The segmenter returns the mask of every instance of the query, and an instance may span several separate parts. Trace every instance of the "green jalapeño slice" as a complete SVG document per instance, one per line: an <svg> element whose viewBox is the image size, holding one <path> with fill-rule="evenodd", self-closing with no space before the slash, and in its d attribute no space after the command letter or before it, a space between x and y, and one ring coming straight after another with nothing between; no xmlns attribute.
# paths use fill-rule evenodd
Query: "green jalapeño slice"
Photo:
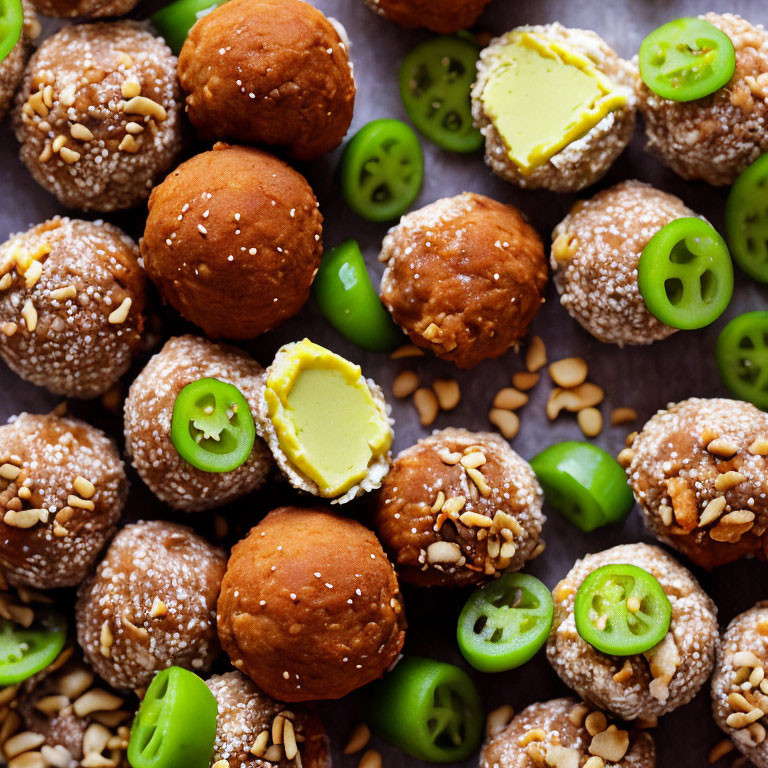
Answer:
<svg viewBox="0 0 768 768"><path fill-rule="evenodd" d="M212 11L224 2L224 0L176 0L156 12L151 18L151 22L164 39L174 54L178 56L191 29L198 20Z"/></svg>
<svg viewBox="0 0 768 768"><path fill-rule="evenodd" d="M65 620L57 614L49 611L37 611L34 623L28 629L8 620L0 620L0 686L14 685L25 680L46 668L56 659L64 647L67 636L67 628Z"/></svg>
<svg viewBox="0 0 768 768"><path fill-rule="evenodd" d="M707 222L695 217L685 217L671 221L653 236L642 252L638 266L638 281L641 294L650 312L663 323L674 328L690 330L704 327L712 323L725 311L732 297L734 282L733 267L728 249L723 239Z"/></svg>
<svg viewBox="0 0 768 768"><path fill-rule="evenodd" d="M418 759L436 763L454 763L463 761L470 757L479 746L482 739L484 718L480 699L474 684L464 671L454 665L414 656L403 658L383 680L372 687L369 703L369 723L380 736Z"/></svg>
<svg viewBox="0 0 768 768"><path fill-rule="evenodd" d="M721 332L716 345L716 358L722 381L737 398L750 402L764 410L768 410L768 311L754 311L737 316L728 323Z"/></svg>
<svg viewBox="0 0 768 768"><path fill-rule="evenodd" d="M755 280L768 284L768 155L763 155L746 168L738 177L732 187L727 200L725 212L726 233L732 256L741 269Z"/></svg>
<svg viewBox="0 0 768 768"><path fill-rule="evenodd" d="M733 76L735 69L735 53L733 44L726 34L710 23L700 18L680 18L656 29L643 40L639 52L639 67L642 80L651 91L666 99L683 102L691 101L708 96L727 84Z"/></svg>
<svg viewBox="0 0 768 768"><path fill-rule="evenodd" d="M474 668L484 672L500 672L520 666L532 658L544 644L549 633L553 619L553 601L549 589L540 581L533 576L517 573L510 573L473 592L462 610L458 621L457 638L460 650L466 659Z"/></svg>
<svg viewBox="0 0 768 768"><path fill-rule="evenodd" d="M584 640L598 650L609 655L626 656L643 653L657 645L665 636L670 626L671 616L670 602L659 583L653 575L639 567L627 563L602 566L587 576L576 594L574 606L574 617L577 631Z"/></svg>
<svg viewBox="0 0 768 768"><path fill-rule="evenodd" d="M171 667L157 673L148 689L132 725L127 755L131 768L209 768L213 752L217 726L217 701L203 680L193 673L178 667Z"/></svg>
<svg viewBox="0 0 768 768"><path fill-rule="evenodd" d="M401 97L408 116L422 134L443 149L463 153L475 152L483 145L483 135L474 127L471 112L471 88L476 76L476 66L480 49L470 41L457 37L437 37L417 45L406 57L400 69L399 78Z"/></svg>
<svg viewBox="0 0 768 768"><path fill-rule="evenodd" d="M203 378L186 385L180 392L175 401L171 425L171 439L180 456L191 465L205 472L220 473L232 471L242 465L250 456L255 440L255 426L248 402L238 388L233 385L214 378Z"/></svg>
<svg viewBox="0 0 768 768"><path fill-rule="evenodd" d="M21 0L0 0L0 62L2 62L10 53L16 45L21 36L23 28L23 9Z"/></svg>

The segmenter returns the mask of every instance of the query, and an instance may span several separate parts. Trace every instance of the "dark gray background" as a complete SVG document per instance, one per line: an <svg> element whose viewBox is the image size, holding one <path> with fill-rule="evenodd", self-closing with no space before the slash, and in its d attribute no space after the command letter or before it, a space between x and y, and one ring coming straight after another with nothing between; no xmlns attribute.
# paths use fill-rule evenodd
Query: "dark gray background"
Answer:
<svg viewBox="0 0 768 768"><path fill-rule="evenodd" d="M620 349L598 343L578 327L561 308L551 284L547 303L535 320L533 330L545 339L551 359L575 354L584 356L590 365L590 378L606 389L605 416L615 406L635 406L642 421L669 402L692 396L724 395L712 357L715 339L729 316L765 305L766 291L738 273L736 294L726 316L704 332L680 333L651 347ZM768 6L764 0L738 0L710 5L682 0L494 0L478 26L496 34L520 24L557 22L597 30L622 56L632 57L645 33L671 18L714 10L738 12L755 23L768 22ZM486 417L493 396L523 364L514 352L459 375L451 365L428 358L398 362L351 347L329 327L310 303L296 319L248 346L264 365L281 344L307 335L356 361L388 391L395 374L407 367L416 368L428 383L432 376L458 377L462 386L462 403L454 413L441 415L435 425L488 429ZM427 34L402 30L370 14L361 0L314 0L314 5L343 22L350 34L358 94L353 130L376 117L405 117L397 89L396 69L406 51ZM520 191L493 176L478 156L450 156L425 142L426 178L417 206L470 189L520 206L548 243L551 230L576 198ZM0 131L0 238L64 211L56 200L37 187L17 158L17 149L6 119ZM623 542L648 540L636 510L624 526L584 535L550 511L545 531L547 551L528 569L552 587L581 555ZM459 662L454 639L456 617L466 596L465 592L427 592L405 588L410 629L405 650ZM661 767L700 768L707 764L707 752L720 736L710 717L706 689L692 704L664 718L655 732ZM302 169L318 193L326 220L324 239L327 247L354 236L360 243L376 276L382 271L375 258L387 226L365 223L345 208L335 179L339 151ZM600 187L628 178L643 179L676 194L720 228L725 192L700 184L683 182L645 153L640 130L629 150L620 158ZM567 693L541 655L523 668L494 676L473 673L488 710L507 702L519 709L532 702ZM768 597L768 566L750 560L722 568L711 574L696 572L717 603L723 624L758 600ZM512 445L525 459L555 441L581 437L573 417L550 424L543 413L549 386L543 381L521 414L522 429ZM43 411L57 405L58 399L22 381L0 364L0 423L22 410ZM335 749L342 748L350 726L359 720L364 691L341 702L322 705ZM258 493L224 511L233 523L233 531L246 530L286 492L281 490ZM393 402L397 450L407 446L424 434L409 403ZM174 517L155 501L134 475L127 517ZM98 402L72 404L72 411L101 426L121 441L121 420L103 409ZM154 306L166 336L187 328L172 312L162 308L155 295ZM144 210L108 217L137 237L141 234ZM607 427L596 442L615 453L621 448L627 428ZM381 745L386 767L418 764L393 748ZM211 515L183 518L204 533L211 534ZM142 19L161 3L146 2L132 15ZM351 514L365 515L365 502L344 509ZM337 765L354 766L357 760L336 754ZM44 25L48 34L59 22Z"/></svg>

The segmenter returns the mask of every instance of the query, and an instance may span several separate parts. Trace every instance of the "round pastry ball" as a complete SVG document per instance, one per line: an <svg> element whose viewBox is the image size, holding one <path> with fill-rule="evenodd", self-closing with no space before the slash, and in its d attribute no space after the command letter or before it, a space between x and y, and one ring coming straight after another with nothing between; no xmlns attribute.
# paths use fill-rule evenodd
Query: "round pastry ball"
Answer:
<svg viewBox="0 0 768 768"><path fill-rule="evenodd" d="M765 557L768 520L768 501L765 492L768 481L768 414L745 402L736 400L691 398L658 412L642 429L622 456L626 463L628 477L648 528L660 540L683 553L697 564L709 569L751 554Z"/></svg>
<svg viewBox="0 0 768 768"><path fill-rule="evenodd" d="M337 147L348 131L354 109L355 87L347 47L336 28L320 11L300 0L230 0L203 17L192 28L179 56L179 78L186 97L187 114L201 140L223 139L282 147L297 160L308 161Z"/></svg>
<svg viewBox="0 0 768 768"><path fill-rule="evenodd" d="M163 40L148 32L144 25L131 21L66 26L43 42L29 63L13 116L15 135L21 146L19 155L36 181L68 208L109 212L138 206L148 197L155 179L173 166L182 147L180 96L176 73L176 60Z"/></svg>
<svg viewBox="0 0 768 768"><path fill-rule="evenodd" d="M124 16L134 9L139 0L34 0L34 4L38 12L47 16L66 18L84 17L89 18L103 18Z"/></svg>
<svg viewBox="0 0 768 768"><path fill-rule="evenodd" d="M226 556L222 550L213 547L189 528L164 521L152 521L128 525L117 534L93 576L80 587L76 608L77 639L92 667L108 683L118 690L141 691L148 686L157 671L176 665L201 673L208 670L220 652L216 634L215 608L226 564Z"/></svg>
<svg viewBox="0 0 768 768"><path fill-rule="evenodd" d="M472 112L475 124L485 137L485 160L495 174L519 187L531 189L541 188L560 193L574 192L594 184L603 176L629 143L636 123L635 71L631 64L621 59L605 41L592 31L567 28L558 23L518 27L495 39L481 52L476 81L472 90ZM599 101L579 97L586 71L593 82L589 90L602 89ZM538 121L526 134L520 130L521 122ZM512 70L521 72L515 81L505 83L505 79ZM583 118L576 128L572 123L580 114ZM573 61L581 61L581 67L574 66ZM564 100L570 108L566 111L563 107Z"/></svg>
<svg viewBox="0 0 768 768"><path fill-rule="evenodd" d="M247 675L268 695L289 702L338 698L380 677L397 657L403 645L406 623L396 574L374 534L355 521L317 509L288 507L274 510L233 548L218 604L218 626L221 643L236 668Z"/></svg>
<svg viewBox="0 0 768 768"><path fill-rule="evenodd" d="M690 702L712 673L719 639L715 605L702 589L691 573L660 548L640 543L617 546L585 557L578 561L553 591L555 606L553 623L546 650L548 659L563 682L585 699L625 720L643 719L652 720ZM574 600L579 587L590 573L607 564L631 564L646 570L656 578L670 601L672 611L669 632L658 645L643 654L619 657L604 654L582 639L576 629L574 617Z"/></svg>
<svg viewBox="0 0 768 768"><path fill-rule="evenodd" d="M500 436L490 433L473 433L463 429L446 429L421 440L398 455L377 496L374 526L385 548L394 561L403 580L421 586L465 586L478 583L504 571L518 571L536 553L544 548L540 538L543 522L541 488L531 468Z"/></svg>
<svg viewBox="0 0 768 768"><path fill-rule="evenodd" d="M525 708L500 730L490 734L483 747L480 757L480 768L514 768L537 765L591 766L589 759L600 758L596 765L609 765L613 768L656 768L654 741L650 734L635 728L625 728L610 721L603 712L573 698L560 698L544 702L535 703ZM589 730L585 722L588 716Z"/></svg>
<svg viewBox="0 0 768 768"><path fill-rule="evenodd" d="M166 302L213 338L250 339L273 328L297 313L306 301L322 256L322 218L313 192L303 176L278 159L256 149L218 144L212 150L195 156L178 167L152 192L144 235L140 245L145 267Z"/></svg>
<svg viewBox="0 0 768 768"><path fill-rule="evenodd" d="M366 4L379 15L401 26L408 28L424 27L440 34L449 35L472 26L477 20L490 0L365 0Z"/></svg>
<svg viewBox="0 0 768 768"><path fill-rule="evenodd" d="M10 106L17 88L22 79L24 69L29 57L32 41L38 37L41 31L41 26L37 18L34 7L29 0L22 0L22 4L24 19L21 35L11 52L0 62L0 120L3 119Z"/></svg>
<svg viewBox="0 0 768 768"><path fill-rule="evenodd" d="M500 356L521 339L542 303L547 276L546 260L540 238L516 208L473 193L466 193L452 198L445 198L403 217L384 239L380 259L387 264L381 283L381 298L395 320L418 346L429 348L440 358L452 361L461 369L472 368L483 360Z"/></svg>
<svg viewBox="0 0 768 768"><path fill-rule="evenodd" d="M638 265L642 252L652 237L674 219L698 216L678 198L639 181L626 181L598 193L589 200L577 202L571 211L552 233L551 265L562 305L581 326L600 341L621 346L648 344L668 337L678 330L660 322L649 311L642 297L638 284Z"/></svg>
<svg viewBox="0 0 768 768"><path fill-rule="evenodd" d="M222 473L207 472L197 469L181 458L171 440L171 424L176 398L186 385L203 378L214 378L237 387L255 412L258 404L257 379L263 370L257 362L238 349L214 343L201 337L187 335L170 339L134 380L124 405L126 450L141 478L158 498L170 507L187 511L200 511L221 506L261 487L271 467L271 461L265 445L257 439L248 460L233 471Z"/></svg>
<svg viewBox="0 0 768 768"><path fill-rule="evenodd" d="M762 684L768 664L768 602L759 602L752 608L733 619L724 633L717 657L717 664L712 681L712 697L714 718L718 725L731 739L739 751L757 768L768 768L768 744L765 715L768 701ZM756 720L749 713L760 709L764 715Z"/></svg>
<svg viewBox="0 0 768 768"><path fill-rule="evenodd" d="M702 180L714 185L730 185L744 168L768 150L768 134L764 128L768 119L768 34L762 25L753 25L736 15L708 13L701 17L723 31L731 40L735 48L736 70L728 84L709 96L689 102L679 102L663 98L653 92L637 77L638 107L644 118L648 150L683 178Z"/></svg>
<svg viewBox="0 0 768 768"><path fill-rule="evenodd" d="M269 752L269 762L283 764L284 760L309 768L330 768L331 762L329 742L321 721L314 709L293 706L289 708L258 690L250 680L238 671L211 676L206 683L216 699L218 706L217 733L212 761L225 760L230 768L262 768ZM267 742L257 750L251 750L260 735L267 732ZM274 742L275 734L279 734L278 743Z"/></svg>
<svg viewBox="0 0 768 768"><path fill-rule="evenodd" d="M126 235L111 224L56 217L12 238L0 246L0 287L8 283L0 293L0 357L21 377L56 394L69 397L92 398L104 393L126 372L140 344L144 323L146 277L138 261L138 246Z"/></svg>

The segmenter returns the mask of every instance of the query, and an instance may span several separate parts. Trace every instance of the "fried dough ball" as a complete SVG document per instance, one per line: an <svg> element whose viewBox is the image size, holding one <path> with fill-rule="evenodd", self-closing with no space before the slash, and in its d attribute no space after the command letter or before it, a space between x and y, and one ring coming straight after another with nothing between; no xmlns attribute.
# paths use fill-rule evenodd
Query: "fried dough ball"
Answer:
<svg viewBox="0 0 768 768"><path fill-rule="evenodd" d="M555 671L565 683L585 700L626 720L653 719L688 703L697 694L712 672L719 639L715 605L702 589L691 573L660 548L640 543L617 546L579 560L554 590L554 619L547 645L547 657ZM574 619L574 600L579 587L590 573L607 564L631 564L646 570L657 579L671 603L671 621L668 633L658 645L643 654L620 657L603 654L579 636Z"/></svg>
<svg viewBox="0 0 768 768"><path fill-rule="evenodd" d="M730 185L744 168L768 150L768 35L762 25L753 25L736 15L708 13L701 17L723 31L731 40L735 48L736 66L734 75L728 84L709 96L689 102L679 102L662 98L651 90L637 77L638 106L644 118L648 150L683 178L702 180L717 186Z"/></svg>
<svg viewBox="0 0 768 768"><path fill-rule="evenodd" d="M768 723L768 697L766 693L765 672L768 665L768 602L759 602L754 607L734 618L723 635L717 658L717 664L712 681L712 697L714 718L720 728L730 737L737 748L756 768L768 768L768 741L765 736Z"/></svg>
<svg viewBox="0 0 768 768"><path fill-rule="evenodd" d="M157 671L176 665L201 673L208 670L220 652L216 636L215 608L226 563L226 556L222 550L213 547L189 528L164 521L149 521L126 526L117 534L93 576L79 588L76 610L77 638L88 661L100 676L118 690L140 691L148 686Z"/></svg>
<svg viewBox="0 0 768 768"><path fill-rule="evenodd" d="M144 323L146 277L138 261L138 247L126 234L110 224L56 217L11 238L0 247L0 287L4 279L8 284L0 295L0 356L19 376L56 394L84 398L96 397L111 387L127 370L140 344Z"/></svg>
<svg viewBox="0 0 768 768"><path fill-rule="evenodd" d="M27 67L24 84L17 97L13 120L21 158L36 181L68 208L109 212L134 207L147 200L155 179L173 166L182 147L182 130L180 96L176 72L176 60L163 40L150 33L141 23L130 21L65 26L42 43Z"/></svg>
<svg viewBox="0 0 768 768"><path fill-rule="evenodd" d="M765 489L768 483L768 414L745 402L736 400L691 398L658 412L639 432L622 458L626 460L628 477L648 529L663 542L678 550L700 566L712 568L751 554L765 557L768 540L764 533L768 522L768 500Z"/></svg>
<svg viewBox="0 0 768 768"><path fill-rule="evenodd" d="M636 99L634 92L635 71L630 63L621 59L605 41L592 31L567 28L558 23L518 27L495 39L481 52L476 80L472 90L472 112L475 125L485 137L485 161L495 174L519 187L529 189L544 189L561 193L575 192L599 181L630 142L636 122ZM486 101L489 88L508 68L507 47L521 35L534 35L555 51L563 51L578 59L588 61L610 90L614 103L599 121L586 123L581 134L569 140L564 136L562 146L533 161L524 169L512 159L508 142L505 138L505 117L525 121L538 119L543 122L534 133L541 135L548 119L546 110L534 108L522 114L511 113L503 108L493 110ZM546 83L535 83L523 92L522 98L529 100L538 88L554 88L558 84L552 72L546 72ZM561 58L559 52L551 58Z"/></svg>
<svg viewBox="0 0 768 768"><path fill-rule="evenodd" d="M303 176L278 159L256 149L218 144L212 150L195 156L178 167L152 192L144 235L140 245L146 269L166 302L213 338L250 339L273 328L297 313L306 301L322 256L322 220L313 191Z"/></svg>
<svg viewBox="0 0 768 768"><path fill-rule="evenodd" d="M638 265L642 252L652 237L674 219L697 216L679 198L638 181L626 181L599 193L589 200L577 202L563 221L554 229L550 263L562 305L581 326L600 341L620 345L643 345L669 337L678 330L659 322L648 309L638 287Z"/></svg>
<svg viewBox="0 0 768 768"><path fill-rule="evenodd" d="M473 433L463 429L445 429L426 438L400 453L377 496L374 526L385 548L396 564L402 580L419 585L464 586L478 583L503 571L518 571L543 545L540 536L544 518L542 511L542 491L531 468L500 436L490 433Z"/></svg>
<svg viewBox="0 0 768 768"><path fill-rule="evenodd" d="M523 710L502 730L490 736L483 747L480 758L480 768L525 768L536 765L592 766L588 759L595 757L600 758L599 765L609 764L613 768L656 768L655 745L649 733L635 729L626 729L609 722L602 712L572 698L561 698L530 705ZM584 724L588 716L591 732Z"/></svg>
<svg viewBox="0 0 768 768"><path fill-rule="evenodd" d="M227 760L229 768L262 768L268 750L278 753L270 756L269 762L282 768L290 766L309 768L330 768L331 762L328 739L320 719L313 709L291 706L289 710L284 703L272 699L257 689L247 677L236 671L210 677L206 683L216 698L218 705L217 732L212 762ZM264 757L257 757L251 750L259 735L267 732L268 738L261 753ZM294 752L291 736L285 737L286 732L296 737L298 750ZM275 732L280 734L278 745L273 742Z"/></svg>
<svg viewBox="0 0 768 768"><path fill-rule="evenodd" d="M341 698L349 692L380 677L400 653L405 637L405 618L396 574L374 534L357 522L317 509L287 507L274 510L234 547L223 582L218 607L218 626L221 643L236 668L250 677L268 695L289 702Z"/></svg>
<svg viewBox="0 0 768 768"><path fill-rule="evenodd" d="M237 386L255 413L258 401L257 378L263 370L257 362L238 349L214 343L200 337L188 335L170 339L133 382L124 406L126 450L141 478L158 498L170 507L187 511L199 511L221 506L261 487L271 467L271 461L265 445L258 439L247 461L233 471L221 473L205 472L194 467L181 458L171 440L171 421L177 396L186 385L203 378L214 378Z"/></svg>
<svg viewBox="0 0 768 768"><path fill-rule="evenodd" d="M34 6L27 0L22 0L22 4L24 19L21 35L11 52L0 62L0 121L4 118L10 106L17 88L21 81L25 67L29 58L32 41L38 37L41 31L41 26L37 18Z"/></svg>
<svg viewBox="0 0 768 768"><path fill-rule="evenodd" d="M424 27L440 34L449 35L472 26L477 20L490 0L365 0L366 4L377 14L401 26L408 28Z"/></svg>
<svg viewBox="0 0 768 768"><path fill-rule="evenodd" d="M429 348L440 358L452 361L461 369L472 368L483 360L500 356L521 339L542 303L547 276L546 260L540 238L516 208L473 193L466 193L452 198L445 198L403 217L384 239L380 259L387 263L381 285L381 298L395 320L418 346Z"/></svg>
<svg viewBox="0 0 768 768"><path fill-rule="evenodd" d="M134 9L139 0L34 0L34 4L39 13L48 16L66 18L84 17L89 18L103 18L124 16Z"/></svg>
<svg viewBox="0 0 768 768"><path fill-rule="evenodd" d="M32 415L23 413L8 425L0 426L0 569L10 585L46 589L76 586L86 577L101 550L113 534L127 497L127 483L122 462L114 442L99 430L79 420L50 415Z"/></svg>
<svg viewBox="0 0 768 768"><path fill-rule="evenodd" d="M336 28L320 11L300 0L230 0L199 20L191 30L179 56L179 79L185 92L187 113L201 140L225 139L237 142L263 144L283 148L298 161L309 161L337 147L348 131L354 109L355 87L347 47Z"/></svg>

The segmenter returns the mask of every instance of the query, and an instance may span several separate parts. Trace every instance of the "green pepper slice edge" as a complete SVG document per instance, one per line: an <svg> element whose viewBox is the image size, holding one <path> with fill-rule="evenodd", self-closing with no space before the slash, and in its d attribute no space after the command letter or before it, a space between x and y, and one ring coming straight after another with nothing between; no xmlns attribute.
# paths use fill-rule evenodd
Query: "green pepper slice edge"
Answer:
<svg viewBox="0 0 768 768"><path fill-rule="evenodd" d="M151 23L164 39L170 48L174 55L178 56L188 36L191 29L197 21L224 3L227 0L175 0L154 13L150 18Z"/></svg>
<svg viewBox="0 0 768 768"><path fill-rule="evenodd" d="M768 311L753 311L736 316L721 331L716 343L715 356L721 378L726 387L738 398L751 403L762 410L768 410ZM754 374L748 368L755 366ZM753 381L747 381L747 375L751 377ZM749 346L744 346L744 341L748 341Z"/></svg>
<svg viewBox="0 0 768 768"><path fill-rule="evenodd" d="M67 638L67 624L64 618L55 612L47 610L37 610L33 625L27 629L10 620L0 619L0 686L7 686L19 683L40 672L54 662L64 648Z"/></svg>
<svg viewBox="0 0 768 768"><path fill-rule="evenodd" d="M23 32L24 22L24 17L23 8L21 0L0 0L0 62L2 62L12 51L21 38Z"/></svg>

